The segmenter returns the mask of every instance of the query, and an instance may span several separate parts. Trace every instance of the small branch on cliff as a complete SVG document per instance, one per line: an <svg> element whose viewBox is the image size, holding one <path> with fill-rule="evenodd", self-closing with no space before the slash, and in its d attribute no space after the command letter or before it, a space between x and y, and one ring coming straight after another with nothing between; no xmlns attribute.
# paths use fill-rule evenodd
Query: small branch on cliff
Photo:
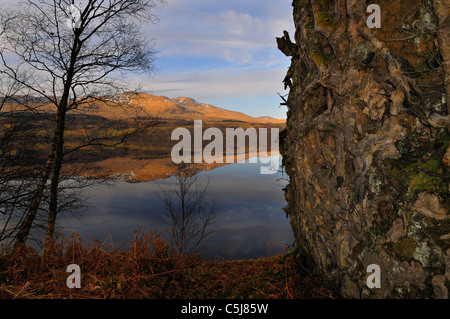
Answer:
<svg viewBox="0 0 450 319"><path fill-rule="evenodd" d="M292 86L291 75L290 77L289 71L288 73L284 79L283 81L284 85L284 89L287 90L288 86L290 89Z"/></svg>
<svg viewBox="0 0 450 319"><path fill-rule="evenodd" d="M285 103L280 103L280 106L284 105L285 106L289 106L288 102L284 96L283 96L279 93L277 93L279 96L284 102Z"/></svg>
<svg viewBox="0 0 450 319"><path fill-rule="evenodd" d="M296 44L291 42L289 34L287 31L283 31L284 35L284 36L280 38L276 38L279 50L283 52L286 56L294 56L296 53Z"/></svg>

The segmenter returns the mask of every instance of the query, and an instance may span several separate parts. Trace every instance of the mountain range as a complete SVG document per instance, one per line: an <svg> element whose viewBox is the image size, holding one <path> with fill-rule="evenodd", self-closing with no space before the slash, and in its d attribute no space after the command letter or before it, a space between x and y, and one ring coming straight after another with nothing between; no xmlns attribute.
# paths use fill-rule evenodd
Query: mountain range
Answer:
<svg viewBox="0 0 450 319"><path fill-rule="evenodd" d="M162 119L179 120L187 120L192 121L196 120L211 121L239 121L253 123L284 123L285 120L276 119L268 116L258 117L253 117L240 112L232 111L221 108L208 104L199 102L189 97L180 97L171 99L167 97L141 93L133 96L129 101L129 105L133 107L132 109L136 112L142 113L148 116L157 117ZM99 115L110 118L111 114L105 114L99 109Z"/></svg>
<svg viewBox="0 0 450 319"><path fill-rule="evenodd" d="M199 102L189 97L180 97L171 99L165 96L160 96L143 93L137 94L126 94L110 96L101 98L104 102L98 102L90 103L71 111L72 114L82 114L100 116L109 119L119 119L141 117L155 117L167 120L181 120L192 121L196 120L211 121L236 121L263 124L280 124L285 123L285 119L277 119L269 116L253 117L240 112L228 110L204 103ZM54 105L47 104L37 101L31 100L35 104L37 109L42 112L53 113L55 109ZM108 101L115 102L121 102L119 107L117 103L108 103Z"/></svg>

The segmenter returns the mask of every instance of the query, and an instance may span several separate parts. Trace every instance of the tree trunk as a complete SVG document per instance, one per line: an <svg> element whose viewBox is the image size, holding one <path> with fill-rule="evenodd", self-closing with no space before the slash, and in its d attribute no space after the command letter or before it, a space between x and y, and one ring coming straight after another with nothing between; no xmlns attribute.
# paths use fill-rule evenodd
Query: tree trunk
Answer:
<svg viewBox="0 0 450 319"><path fill-rule="evenodd" d="M53 169L50 188L50 192L49 213L47 227L44 250L44 256L50 256L53 249L55 226L56 222L56 218L58 206L58 191L60 175L62 164L63 156L64 136L65 124L66 108L64 107L57 110L57 127L56 131L57 137L57 143L55 155L55 163Z"/></svg>
<svg viewBox="0 0 450 319"><path fill-rule="evenodd" d="M31 230L32 224L36 216L39 205L40 205L45 187L51 172L52 176L50 188L50 194L49 213L46 237L46 243L44 249L44 254L50 252L53 244L54 231L57 211L57 195L59 184L60 173L62 164L63 155L64 137L65 121L69 98L69 94L71 87L74 74L74 67L76 59L81 47L79 41L79 34L76 34L73 49L71 55L71 62L67 74L67 79L64 84L64 90L57 109L56 120L56 125L51 150L49 154L45 168L26 217L16 237L15 250L24 245Z"/></svg>
<svg viewBox="0 0 450 319"><path fill-rule="evenodd" d="M55 131L51 148L47 159L46 164L42 172L41 176L25 218L15 238L14 250L16 251L25 245L38 210L45 190L46 185L50 175L55 158L55 154L57 146L57 132Z"/></svg>
<svg viewBox="0 0 450 319"><path fill-rule="evenodd" d="M64 137L66 114L68 109L70 92L74 76L75 64L82 45L80 41L80 31L76 29L70 60L70 65L67 71L67 78L64 84L64 88L62 96L58 106L56 119L57 125L55 132L55 157L50 188L50 193L49 212L46 235L44 249L44 257L48 257L51 253L53 249L54 235L58 205L58 192L60 175L64 153Z"/></svg>
<svg viewBox="0 0 450 319"><path fill-rule="evenodd" d="M294 0L295 46L293 51L288 35L277 39L280 50L293 59L284 82L291 88L287 102L288 110L287 127L281 145L284 166L290 178L290 184L285 190L288 214L300 252L315 270L346 298L387 298L448 297L450 274L449 168L450 164L448 98L449 65L448 28L448 1L412 0L381 0L377 2L381 8L381 29L370 29L366 22L368 15L366 2L354 0ZM381 289L372 289L367 286L368 267L374 263L381 268Z"/></svg>

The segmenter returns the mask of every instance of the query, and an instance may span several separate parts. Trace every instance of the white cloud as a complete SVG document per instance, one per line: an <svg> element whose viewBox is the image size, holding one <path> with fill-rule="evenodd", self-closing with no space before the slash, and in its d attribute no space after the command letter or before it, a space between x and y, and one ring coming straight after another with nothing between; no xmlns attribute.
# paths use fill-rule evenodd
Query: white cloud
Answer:
<svg viewBox="0 0 450 319"><path fill-rule="evenodd" d="M251 63L252 58L259 56L265 51L266 58L270 59L271 54L276 48L275 37L282 35L282 31L292 29L290 0L280 1L256 1L252 1L256 6L250 11L246 11L235 1L220 2L219 6L216 1L190 1L188 6L186 1L169 1L169 6L160 12L160 24L150 27L149 32L157 39L158 47L162 56L175 54L185 56L210 56L223 59L230 62L245 63ZM285 10L273 10L284 6Z"/></svg>
<svg viewBox="0 0 450 319"><path fill-rule="evenodd" d="M233 69L216 69L192 72L181 72L176 74L160 75L155 77L152 81L144 85L146 89L162 95L170 95L170 97L181 96L192 96L199 100L206 99L213 99L222 98L230 96L237 96L243 98L276 94L277 91L281 93L283 89L281 81L286 73L286 68L273 68L256 70L247 68L237 68ZM144 80L135 78L134 81Z"/></svg>

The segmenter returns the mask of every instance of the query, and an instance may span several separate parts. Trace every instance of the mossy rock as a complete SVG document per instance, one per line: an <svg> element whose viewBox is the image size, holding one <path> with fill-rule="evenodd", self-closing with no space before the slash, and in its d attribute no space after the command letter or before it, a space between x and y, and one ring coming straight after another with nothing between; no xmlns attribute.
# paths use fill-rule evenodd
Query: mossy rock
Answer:
<svg viewBox="0 0 450 319"><path fill-rule="evenodd" d="M325 54L324 53L319 51L320 50L313 49L312 52L312 57L317 66L323 66L327 67L330 65L331 61L329 57Z"/></svg>
<svg viewBox="0 0 450 319"><path fill-rule="evenodd" d="M330 29L333 33L338 27L338 25L332 14L324 12L318 12L315 18L316 24L320 27L324 29Z"/></svg>
<svg viewBox="0 0 450 319"><path fill-rule="evenodd" d="M390 163L391 181L395 188L407 187L407 191L402 191L404 200L415 201L419 193L424 191L433 192L444 194L448 193L449 176L441 162L443 156L449 144L450 136L446 131L432 140L429 147L420 149L421 154L419 158L409 158L405 156L400 159ZM401 152L406 149L402 143L396 145Z"/></svg>
<svg viewBox="0 0 450 319"><path fill-rule="evenodd" d="M410 238L405 238L395 243L393 243L392 247L393 251L397 256L410 260L413 256L417 246L417 242Z"/></svg>
<svg viewBox="0 0 450 319"><path fill-rule="evenodd" d="M411 200L416 200L418 193L425 191L434 191L438 192L447 193L448 189L447 183L444 182L443 178L436 176L432 176L423 171L419 171L411 174L411 178L409 182L409 189L408 194Z"/></svg>

